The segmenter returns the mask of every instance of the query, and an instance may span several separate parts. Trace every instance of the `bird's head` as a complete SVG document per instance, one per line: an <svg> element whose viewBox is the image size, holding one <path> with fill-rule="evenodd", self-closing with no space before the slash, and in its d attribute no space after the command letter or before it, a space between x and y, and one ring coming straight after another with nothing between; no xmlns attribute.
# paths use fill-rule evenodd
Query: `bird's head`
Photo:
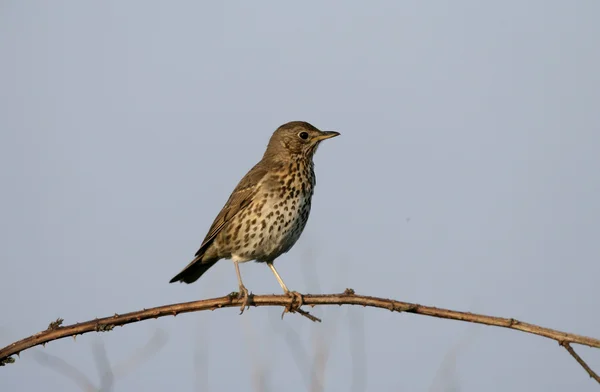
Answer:
<svg viewBox="0 0 600 392"><path fill-rule="evenodd" d="M321 141L340 135L338 132L330 131L321 131L309 123L301 121L294 121L282 125L274 132L270 140L264 157L271 158L287 159L294 158L302 158L311 159L315 153Z"/></svg>

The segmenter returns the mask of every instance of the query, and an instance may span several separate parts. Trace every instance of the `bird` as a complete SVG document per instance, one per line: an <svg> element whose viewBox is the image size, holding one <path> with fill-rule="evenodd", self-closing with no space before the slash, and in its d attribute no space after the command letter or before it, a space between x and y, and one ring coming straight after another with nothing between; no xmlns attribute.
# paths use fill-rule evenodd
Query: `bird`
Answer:
<svg viewBox="0 0 600 392"><path fill-rule="evenodd" d="M299 294L289 290L274 266L274 261L292 248L302 234L310 214L312 198L316 182L313 158L321 142L340 135L337 131L321 131L306 121L291 121L278 127L271 136L261 160L253 166L239 182L213 222L193 259L184 269L171 279L170 283L178 282L191 283L195 282L210 268L221 259L229 259L233 261L237 277L240 296L243 300L240 315L250 304L250 295L242 280L238 264L254 260L267 265L274 275L285 294L292 296Z"/></svg>

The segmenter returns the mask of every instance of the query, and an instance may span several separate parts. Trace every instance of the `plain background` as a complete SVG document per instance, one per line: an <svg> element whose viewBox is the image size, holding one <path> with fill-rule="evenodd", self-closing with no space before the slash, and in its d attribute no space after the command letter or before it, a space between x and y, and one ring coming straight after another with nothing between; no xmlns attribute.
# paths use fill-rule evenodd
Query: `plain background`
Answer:
<svg viewBox="0 0 600 392"><path fill-rule="evenodd" d="M318 2L295 5L286 2L8 1L0 2L0 310L0 346L42 330L59 316L69 323L165 304L223 295L238 288L231 261L220 262L194 285L166 283L188 263L235 184L260 157L274 128L290 120L305 120L324 130L338 130L343 136L323 143L315 158L318 181L309 224L297 245L275 263L289 287L302 292L340 292L350 286L358 293L519 319L570 332L599 337L600 170L600 3L595 0ZM0 391L81 391L71 367L98 386L108 363L115 368L113 391L319 390L315 382L332 391L596 391L598 386L564 350L552 341L514 331L370 309L343 307L313 309L325 321L318 325L291 314L280 320L281 309L253 308L240 317L236 309L169 317L52 343L23 353L16 364L0 369ZM280 292L268 268L249 262L241 267L247 288L256 293ZM593 368L600 371L600 351L576 347Z"/></svg>

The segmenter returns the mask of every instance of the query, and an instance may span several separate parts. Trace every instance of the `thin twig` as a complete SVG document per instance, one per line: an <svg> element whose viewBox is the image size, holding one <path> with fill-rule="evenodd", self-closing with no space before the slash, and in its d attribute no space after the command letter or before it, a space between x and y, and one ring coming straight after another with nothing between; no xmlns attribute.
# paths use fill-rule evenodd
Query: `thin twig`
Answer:
<svg viewBox="0 0 600 392"><path fill-rule="evenodd" d="M112 391L117 378L124 376L145 360L147 360L159 351L166 342L166 334L159 329L145 346L138 350L126 361L113 367L111 366L103 343L100 341L95 342L93 349L93 354L100 378L100 387L96 387L83 372L59 357L54 356L37 349L33 350L34 359L42 365L46 366L70 379L80 387L84 392L108 392Z"/></svg>
<svg viewBox="0 0 600 392"><path fill-rule="evenodd" d="M434 317L507 328L524 332L552 339L564 345L574 343L596 348L600 348L600 339L564 332L527 323L511 318L505 318L439 308L375 297L356 295L353 290L347 289L344 293L338 294L316 295L303 295L303 304L308 306L327 305L358 305L386 309L391 311L411 313ZM129 313L102 318L66 326L58 326L53 329L48 329L11 344L0 350L0 366L10 362L9 357L35 346L66 337L92 332L104 332L112 330L116 326L120 326L148 319L199 311L241 306L243 301L232 295L222 297L162 306ZM279 306L288 307L290 303L290 297L286 295L255 295L253 299L253 306ZM577 361L583 366L581 358Z"/></svg>
<svg viewBox="0 0 600 392"><path fill-rule="evenodd" d="M351 391L356 392L361 392L366 390L366 377L367 373L366 358L366 335L364 325L364 312L359 312L359 309L349 309L348 313L349 321L349 345L351 349L352 373Z"/></svg>
<svg viewBox="0 0 600 392"><path fill-rule="evenodd" d="M309 357L305 346L302 341L301 335L290 325L282 327L281 324L275 326L276 319L271 316L270 320L273 332L280 334L288 346L293 360L299 371L302 380L305 384L307 391L310 382L310 378L306 377L306 373L310 372ZM311 378L315 376L313 374Z"/></svg>
<svg viewBox="0 0 600 392"><path fill-rule="evenodd" d="M38 363L51 369L71 380L83 391L88 392L95 392L99 390L89 379L87 376L76 367L70 364L63 359L36 349L32 353L35 359Z"/></svg>
<svg viewBox="0 0 600 392"><path fill-rule="evenodd" d="M591 378L595 379L599 384L600 382L600 378L587 364L575 351L570 344L570 343L562 341L559 344L564 347L579 364L584 368Z"/></svg>
<svg viewBox="0 0 600 392"><path fill-rule="evenodd" d="M296 312L314 322L319 322L323 321L321 319L314 316L308 312L305 311L301 309L297 309L292 311L292 312Z"/></svg>

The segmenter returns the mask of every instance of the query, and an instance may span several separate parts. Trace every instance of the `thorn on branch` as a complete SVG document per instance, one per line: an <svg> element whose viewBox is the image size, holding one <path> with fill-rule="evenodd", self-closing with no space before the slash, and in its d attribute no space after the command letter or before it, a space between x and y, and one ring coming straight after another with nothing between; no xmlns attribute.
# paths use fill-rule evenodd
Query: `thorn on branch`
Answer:
<svg viewBox="0 0 600 392"><path fill-rule="evenodd" d="M62 324L64 320L65 319L59 318L56 319L56 320L50 323L49 324L47 330L55 330L59 328Z"/></svg>

